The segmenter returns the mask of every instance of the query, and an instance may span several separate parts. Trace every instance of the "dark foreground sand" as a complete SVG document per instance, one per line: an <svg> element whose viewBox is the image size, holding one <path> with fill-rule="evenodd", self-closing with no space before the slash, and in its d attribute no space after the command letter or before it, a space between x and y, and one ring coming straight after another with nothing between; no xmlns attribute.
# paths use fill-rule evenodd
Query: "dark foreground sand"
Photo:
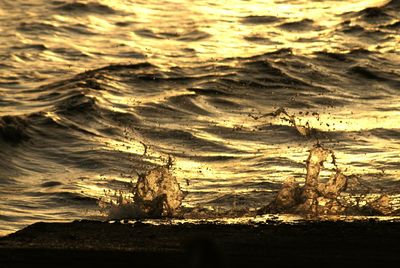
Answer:
<svg viewBox="0 0 400 268"><path fill-rule="evenodd" d="M212 267L346 267L372 266L381 267L387 266L396 267L400 264L400 222L381 222L370 220L351 222L304 222L293 224L276 223L253 225L232 224L228 225L207 223L202 224L154 225L141 223L127 224L90 221L77 221L70 223L37 223L15 233L0 239L0 267L41 267L45 266L60 267Z"/></svg>

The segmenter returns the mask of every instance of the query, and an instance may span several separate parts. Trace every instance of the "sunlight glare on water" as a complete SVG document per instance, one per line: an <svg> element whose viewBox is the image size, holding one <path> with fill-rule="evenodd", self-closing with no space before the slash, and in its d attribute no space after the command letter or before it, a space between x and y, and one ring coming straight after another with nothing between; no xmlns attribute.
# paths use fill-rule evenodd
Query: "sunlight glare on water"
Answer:
<svg viewBox="0 0 400 268"><path fill-rule="evenodd" d="M288 176L304 184L306 160L311 148L318 143L334 151L338 166L345 175L360 177L371 195L384 192L391 196L395 215L398 208L398 184L400 176L400 93L400 45L398 1L367 0L327 1L244 1L240 0L214 1L159 1L109 0L83 1L5 0L0 2L0 192L4 198L0 203L0 232L10 232L38 220L64 220L82 218L104 219L97 201L105 196L117 197L124 192L129 199L138 176L157 166L164 165L171 156L174 161L172 169L186 195L182 205L207 218L209 211L228 211L229 216L241 216L231 211L254 211L270 202ZM333 167L328 164L322 175L330 174ZM273 114L283 108L285 113Z"/></svg>

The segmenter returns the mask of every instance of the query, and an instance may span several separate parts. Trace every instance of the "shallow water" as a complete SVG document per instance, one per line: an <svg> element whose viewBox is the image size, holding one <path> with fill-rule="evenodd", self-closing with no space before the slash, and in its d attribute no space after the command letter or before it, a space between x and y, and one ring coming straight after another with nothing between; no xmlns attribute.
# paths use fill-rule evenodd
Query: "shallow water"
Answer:
<svg viewBox="0 0 400 268"><path fill-rule="evenodd" d="M186 195L183 207L200 211L201 217L207 218L207 211L254 211L271 201L285 179L291 177L303 183L308 152L317 141L335 152L338 166L346 175L357 175L367 187L369 195L385 193L390 196L394 212L399 208L400 150L400 4L399 0L385 1L238 1L109 1L105 0L87 1L2 0L0 7L0 233L6 234L36 221L82 219L106 219L96 201L117 192L128 193L139 175L155 166L165 164L170 155L174 160L173 171ZM312 135L305 136L284 116L262 116L275 111L282 106L297 124L314 129ZM321 177L327 177L334 167L328 165Z"/></svg>

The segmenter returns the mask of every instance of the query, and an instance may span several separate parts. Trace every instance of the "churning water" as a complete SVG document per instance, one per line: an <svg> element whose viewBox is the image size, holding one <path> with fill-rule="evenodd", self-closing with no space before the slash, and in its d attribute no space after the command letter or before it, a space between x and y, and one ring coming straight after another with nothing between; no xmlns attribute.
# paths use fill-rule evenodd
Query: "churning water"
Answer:
<svg viewBox="0 0 400 268"><path fill-rule="evenodd" d="M226 0L222 1L188 1L94 0L90 1L2 0L0 4L0 233L6 234L36 221L82 219L103 219L107 217L99 208L99 204L124 203L134 199L132 188L141 175L174 160L170 170L185 193L181 208L193 217L207 218L216 215L243 216L252 211L263 211L270 202L286 203L306 180L306 161L314 145L319 144L335 153L334 164L326 164L320 175L324 182L334 170L357 181L352 192L355 202L384 194L385 201L390 208L384 215L396 214L399 207L400 183L400 1L358 0L334 1L281 0L259 1ZM281 198L275 197L282 185Z"/></svg>

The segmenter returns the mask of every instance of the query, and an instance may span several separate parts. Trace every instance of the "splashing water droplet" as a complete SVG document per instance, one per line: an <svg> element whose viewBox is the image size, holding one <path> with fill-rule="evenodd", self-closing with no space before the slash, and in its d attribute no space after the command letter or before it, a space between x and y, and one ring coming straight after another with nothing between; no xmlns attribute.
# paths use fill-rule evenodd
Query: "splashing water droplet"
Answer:
<svg viewBox="0 0 400 268"><path fill-rule="evenodd" d="M139 175L136 185L133 191L133 198L120 192L114 196L115 202L105 202L104 200L100 200L100 206L106 210L110 219L142 219L151 218L172 217L177 215L181 206L184 195L177 180L170 170L169 165L153 168L143 175Z"/></svg>
<svg viewBox="0 0 400 268"><path fill-rule="evenodd" d="M134 203L142 215L149 217L174 216L181 205L184 195L180 188L179 184L168 168L168 167L163 166L152 169L144 175L139 176L134 195Z"/></svg>
<svg viewBox="0 0 400 268"><path fill-rule="evenodd" d="M392 213L391 200L387 195L381 195L377 198L369 202L364 200L365 205L359 205L363 202L352 200L351 194L346 197L341 195L352 183L352 176L345 176L336 165L336 158L332 150L324 148L318 143L311 150L306 162L307 166L307 172L304 186L301 186L292 178L287 179L272 202L258 211L259 214L272 213L290 213L301 214L310 216L327 215L353 214L374 215L388 215ZM324 163L330 155L332 159L332 162L336 168L335 173L334 172L326 183L320 182L320 173Z"/></svg>

